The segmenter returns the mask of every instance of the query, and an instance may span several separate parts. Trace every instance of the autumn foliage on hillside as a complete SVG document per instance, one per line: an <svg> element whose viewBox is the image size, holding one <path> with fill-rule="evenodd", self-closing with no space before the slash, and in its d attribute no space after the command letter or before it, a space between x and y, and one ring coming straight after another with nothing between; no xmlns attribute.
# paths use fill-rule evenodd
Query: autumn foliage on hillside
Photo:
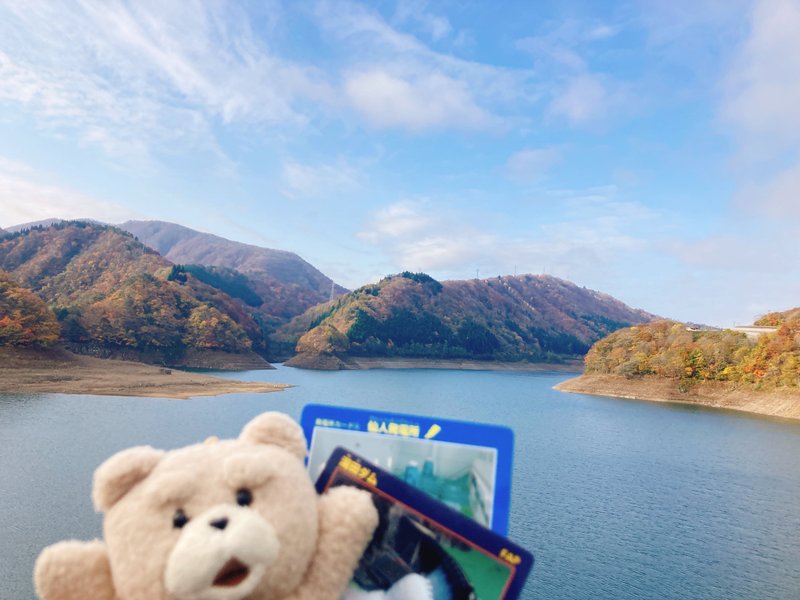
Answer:
<svg viewBox="0 0 800 600"><path fill-rule="evenodd" d="M312 354L322 352L360 356L396 356L438 358L465 358L503 360L555 361L584 354L595 340L618 328L649 320L653 316L633 309L610 297L553 277L528 275L477 280L439 282L424 273L404 273L386 278L377 284L367 285L328 304L316 307L278 331L279 343L297 342L296 352Z"/></svg>
<svg viewBox="0 0 800 600"><path fill-rule="evenodd" d="M0 238L0 267L10 272L17 281L28 287L51 307L61 324L63 340L74 344L90 344L147 351L153 350L179 352L186 348L213 349L233 352L250 349L253 345L252 336L260 345L261 327L235 301L225 294L188 275L182 281L170 280L171 263L136 240L129 234L115 228L80 222L62 222L46 228L40 227Z"/></svg>
<svg viewBox="0 0 800 600"><path fill-rule="evenodd" d="M770 326L772 327L779 326L789 321L800 320L800 306L786 311L768 313L760 318L753 324L757 326Z"/></svg>
<svg viewBox="0 0 800 600"><path fill-rule="evenodd" d="M60 329L54 314L47 307L44 302L29 290L18 285L7 272L0 270L0 346L49 346L58 340Z"/></svg>
<svg viewBox="0 0 800 600"><path fill-rule="evenodd" d="M746 384L761 388L796 387L800 384L800 319L796 315L783 321L775 332L762 335L756 340L748 339L744 334L730 330L716 331L691 331L683 324L670 321L660 321L620 330L595 343L585 358L586 374L609 374L632 378L650 375L678 380L683 387L698 381L723 381Z"/></svg>
<svg viewBox="0 0 800 600"><path fill-rule="evenodd" d="M157 221L130 221L120 226L174 263L184 265L198 277L218 287L227 286L226 291L235 297L238 292L234 287L243 292L242 299L255 308L262 320L277 327L311 307L330 299L332 290L337 296L348 291L334 283L324 274L292 252L265 248L228 240L211 234L199 232L176 224ZM198 265L205 267L205 272L197 272Z"/></svg>

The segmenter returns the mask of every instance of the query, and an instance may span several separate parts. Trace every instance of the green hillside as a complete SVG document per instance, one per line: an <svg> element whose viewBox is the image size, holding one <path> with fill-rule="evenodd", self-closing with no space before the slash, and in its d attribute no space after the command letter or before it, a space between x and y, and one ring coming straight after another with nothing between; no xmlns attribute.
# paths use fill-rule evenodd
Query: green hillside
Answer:
<svg viewBox="0 0 800 600"><path fill-rule="evenodd" d="M294 363L307 364L316 356L367 356L445 358L464 358L507 361L556 361L585 354L593 342L614 330L650 320L653 316L643 311L632 309L607 295L549 276L510 276L481 280L439 282L424 274L406 272L363 287L332 302L311 309L282 328L273 337L275 343L294 348L301 357Z"/></svg>

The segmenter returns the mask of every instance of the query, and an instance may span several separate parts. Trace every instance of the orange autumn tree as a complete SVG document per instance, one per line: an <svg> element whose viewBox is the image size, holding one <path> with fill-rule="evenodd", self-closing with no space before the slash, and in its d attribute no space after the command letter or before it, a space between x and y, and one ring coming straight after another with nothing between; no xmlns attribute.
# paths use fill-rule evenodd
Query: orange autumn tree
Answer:
<svg viewBox="0 0 800 600"><path fill-rule="evenodd" d="M7 272L0 270L0 346L32 346L36 345L43 346L51 345L59 339L60 329L54 314L47 307L43 301L29 290L18 285Z"/></svg>

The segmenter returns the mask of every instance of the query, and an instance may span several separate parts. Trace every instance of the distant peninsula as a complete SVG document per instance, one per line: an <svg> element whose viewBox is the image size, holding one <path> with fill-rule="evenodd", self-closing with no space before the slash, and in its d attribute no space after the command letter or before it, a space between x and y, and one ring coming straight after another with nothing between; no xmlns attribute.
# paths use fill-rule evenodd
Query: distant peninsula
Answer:
<svg viewBox="0 0 800 600"><path fill-rule="evenodd" d="M744 331L700 329L673 321L658 321L619 330L596 342L585 356L585 374L555 386L562 391L656 401L685 403L734 410L775 417L800 420L800 307L786 311L769 313Z"/></svg>

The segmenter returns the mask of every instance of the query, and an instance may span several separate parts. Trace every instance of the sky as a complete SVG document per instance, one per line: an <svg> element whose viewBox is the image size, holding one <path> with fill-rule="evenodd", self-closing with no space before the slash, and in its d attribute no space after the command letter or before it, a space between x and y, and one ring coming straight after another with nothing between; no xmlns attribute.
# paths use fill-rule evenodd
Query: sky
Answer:
<svg viewBox="0 0 800 600"><path fill-rule="evenodd" d="M74 1L0 0L0 228L47 218L90 218L114 224L130 219L169 221L245 243L292 251L351 290L401 270L423 271L441 280L544 272L611 295L630 305L667 318L725 327L750 323L762 313L800 306L800 0L491 1L487 0L297 1Z"/></svg>

